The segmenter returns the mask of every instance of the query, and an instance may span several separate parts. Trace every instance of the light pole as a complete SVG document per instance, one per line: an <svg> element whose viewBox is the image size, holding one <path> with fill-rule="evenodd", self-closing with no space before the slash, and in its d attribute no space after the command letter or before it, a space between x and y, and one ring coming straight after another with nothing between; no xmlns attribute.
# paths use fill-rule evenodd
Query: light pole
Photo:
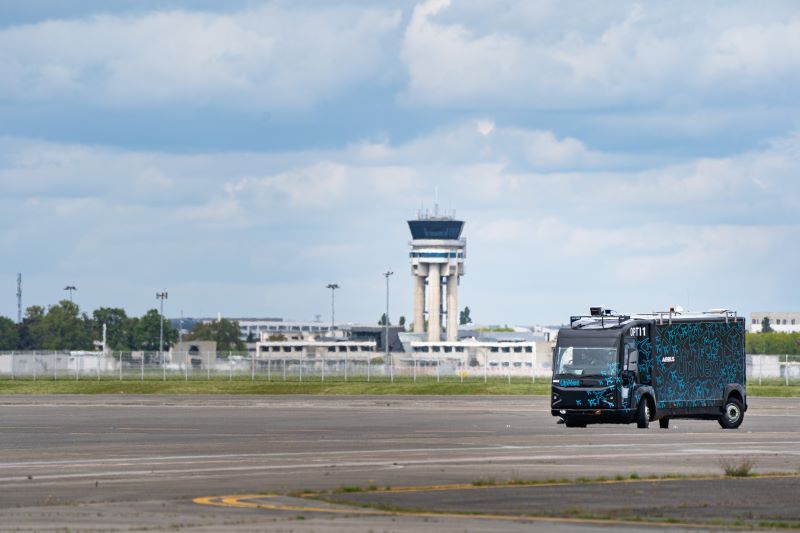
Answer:
<svg viewBox="0 0 800 533"><path fill-rule="evenodd" d="M340 288L339 284L334 283L330 283L325 287L331 290L331 331L333 331L335 324L335 290Z"/></svg>
<svg viewBox="0 0 800 533"><path fill-rule="evenodd" d="M390 378L393 383L393 361L390 362L389 349L389 278L394 273L390 270L388 270L382 274L386 277L386 301L385 324L384 346L385 350L385 354L384 361L390 364Z"/></svg>
<svg viewBox="0 0 800 533"><path fill-rule="evenodd" d="M166 373L164 356L163 347L163 321L164 323L163 310L164 300L168 298L168 293L165 291L156 294L156 298L160 300L160 335L159 346L160 358L162 369L162 379L165 380L166 378Z"/></svg>
<svg viewBox="0 0 800 533"><path fill-rule="evenodd" d="M73 301L72 292L78 289L73 285L69 285L65 287L64 290L69 292L69 297L71 303Z"/></svg>

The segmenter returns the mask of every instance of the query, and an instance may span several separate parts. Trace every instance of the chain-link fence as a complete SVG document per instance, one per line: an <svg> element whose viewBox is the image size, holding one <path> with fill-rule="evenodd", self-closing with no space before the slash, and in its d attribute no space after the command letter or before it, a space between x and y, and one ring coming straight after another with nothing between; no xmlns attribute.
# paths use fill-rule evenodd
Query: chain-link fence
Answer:
<svg viewBox="0 0 800 533"><path fill-rule="evenodd" d="M412 380L484 381L493 380L547 382L551 376L551 361L549 355L526 354L522 357L504 359L487 357L482 360L443 353L391 353L387 356L374 352L353 354L341 353L310 357L303 353L263 353L257 356L248 352L197 352L173 359L168 352L77 352L0 352L0 379L63 380L206 380L335 381ZM800 355L747 355L747 376L749 384L795 386L800 385Z"/></svg>
<svg viewBox="0 0 800 533"><path fill-rule="evenodd" d="M335 381L412 380L486 381L501 378L509 382L546 380L551 376L550 357L538 362L535 353L507 360L486 358L482 364L474 359L443 354L395 353L386 354L371 352L354 354L340 353L311 357L303 353L264 353L258 356L247 352L229 352L225 353L199 352L171 358L170 353L148 352L37 352L0 352L0 379L65 380L204 380Z"/></svg>
<svg viewBox="0 0 800 533"><path fill-rule="evenodd" d="M747 355L747 373L748 379L751 384L768 385L776 385L793 386L800 385L800 355Z"/></svg>

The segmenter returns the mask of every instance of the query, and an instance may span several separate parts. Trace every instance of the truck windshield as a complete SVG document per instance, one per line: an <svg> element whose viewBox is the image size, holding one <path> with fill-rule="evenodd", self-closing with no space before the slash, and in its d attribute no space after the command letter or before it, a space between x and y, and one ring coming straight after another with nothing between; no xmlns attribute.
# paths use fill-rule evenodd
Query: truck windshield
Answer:
<svg viewBox="0 0 800 533"><path fill-rule="evenodd" d="M574 346L559 347L555 366L556 374L570 374L578 376L603 375L611 369L615 369L617 361L617 351L616 347L596 347Z"/></svg>

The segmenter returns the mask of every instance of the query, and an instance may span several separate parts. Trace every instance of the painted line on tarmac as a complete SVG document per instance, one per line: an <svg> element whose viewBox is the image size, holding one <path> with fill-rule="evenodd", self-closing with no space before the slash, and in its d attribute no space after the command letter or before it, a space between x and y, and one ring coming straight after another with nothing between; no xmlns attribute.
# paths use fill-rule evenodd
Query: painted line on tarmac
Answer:
<svg viewBox="0 0 800 533"><path fill-rule="evenodd" d="M334 507L319 507L308 505L294 505L282 503L266 503L262 501L253 502L245 500L267 500L280 497L279 495L269 494L265 495L241 495L202 497L193 499L193 503L221 507L252 508L286 511L300 511L324 513L368 515L387 515L392 514L385 511L356 508Z"/></svg>
<svg viewBox="0 0 800 533"><path fill-rule="evenodd" d="M482 484L449 484L421 486L402 486L385 489L379 488L375 490L363 492L384 494L449 491L502 489L529 488L534 489L541 487L603 485L648 483L685 482L730 479L723 475L672 477L633 478L578 481L573 480L535 483L510 483ZM752 474L747 476L748 479L799 478L800 473L768 473L764 474ZM315 496L317 493L306 493L302 496Z"/></svg>
<svg viewBox="0 0 800 533"><path fill-rule="evenodd" d="M403 448L376 450L356 450L225 454L173 455L130 457L41 461L28 461L0 463L0 468L32 467L43 466L123 466L177 461L200 462L209 460L279 458L285 457L369 455L416 453L467 452L544 450L556 448L560 449L605 448L630 448L630 443L587 444L534 445L528 446L512 445L428 448ZM681 453L679 452L659 452L658 449L665 447L683 447L690 446L695 450L699 446L726 446L725 450L711 448L698 450L716 453L721 452L731 453L730 446L772 446L781 447L793 445L800 445L800 441L795 440L773 441L752 441L735 441L691 442L674 442L638 443L638 448L649 447L655 448L652 453L632 454L643 456ZM561 458L568 459L576 457L575 455L556 455L551 454L544 456L524 456L529 459L545 458L549 460ZM582 454L577 457L615 457L618 455L595 455L589 456ZM781 448L778 452L793 454L799 453ZM776 451L763 449L758 453L773 453ZM736 454L743 453L735 450Z"/></svg>
<svg viewBox="0 0 800 533"><path fill-rule="evenodd" d="M264 502L281 496L272 494L266 495L238 495L199 497L192 500L196 504L227 508L236 508L328 514L340 514L352 516L407 516L425 518L448 518L453 519L516 522L538 522L572 524L595 525L646 526L651 527L672 528L681 527L693 529L722 529L726 530L753 529L749 526L717 525L677 522L663 522L643 520L627 520L615 519L559 517L540 515L513 515L486 513L476 514L425 511L386 511L360 508L338 507L324 507L320 506Z"/></svg>
<svg viewBox="0 0 800 533"><path fill-rule="evenodd" d="M31 475L23 475L0 477L0 483L29 482L33 480L46 480L44 481L106 477L122 477L141 476L149 478L176 474L206 474L230 472L243 472L345 468L391 468L449 464L478 464L523 461L533 463L563 459L579 460L642 457L674 457L735 455L775 455L775 450L710 449L692 452L632 453L608 454L552 455L532 456L528 455L497 457L476 456L433 459L364 461L290 464L234 466L201 468L179 468L155 470L127 470ZM800 455L799 450L780 452L784 455Z"/></svg>

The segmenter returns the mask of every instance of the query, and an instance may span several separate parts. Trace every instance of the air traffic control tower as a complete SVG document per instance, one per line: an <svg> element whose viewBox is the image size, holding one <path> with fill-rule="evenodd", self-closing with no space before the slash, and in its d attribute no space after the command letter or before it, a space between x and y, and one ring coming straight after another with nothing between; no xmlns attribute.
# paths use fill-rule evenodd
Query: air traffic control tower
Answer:
<svg viewBox="0 0 800 533"><path fill-rule="evenodd" d="M442 340L442 318L446 317L447 341L457 341L459 321L458 312L458 286L460 277L464 274L464 263L466 252L466 241L461 235L465 222L456 220L454 216L439 216L437 208L432 216L425 212L420 212L417 219L408 222L412 238L410 256L413 281L414 300L413 329L414 333L425 333L426 301L427 303L428 332L427 342L438 342Z"/></svg>

